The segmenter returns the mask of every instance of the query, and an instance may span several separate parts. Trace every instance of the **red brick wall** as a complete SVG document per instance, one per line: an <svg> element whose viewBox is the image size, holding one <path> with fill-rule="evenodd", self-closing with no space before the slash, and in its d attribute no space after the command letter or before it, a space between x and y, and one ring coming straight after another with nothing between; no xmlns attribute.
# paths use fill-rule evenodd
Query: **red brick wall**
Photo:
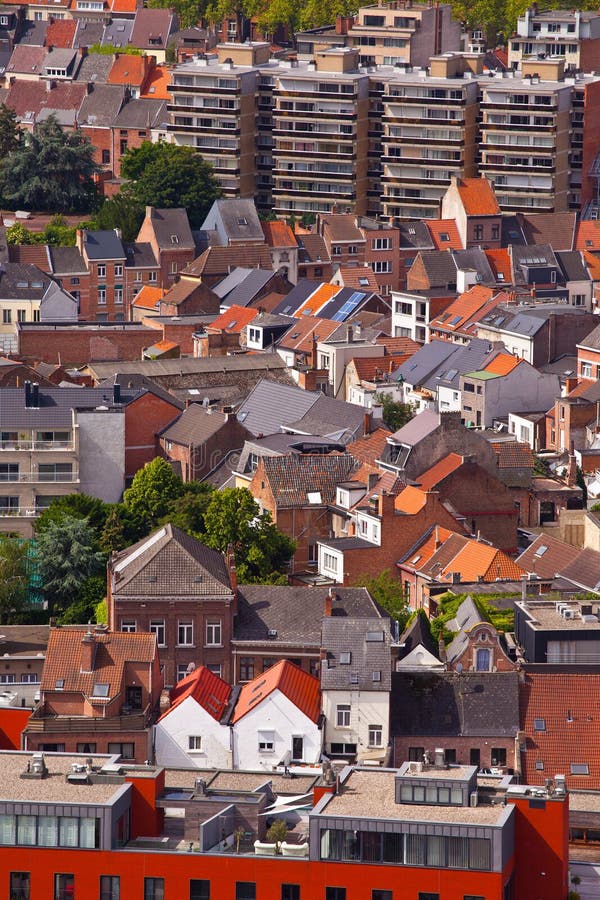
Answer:
<svg viewBox="0 0 600 900"><path fill-rule="evenodd" d="M89 139L94 149L94 157L95 161L102 171L102 178L112 178L114 174L112 164L113 158L113 137L111 129L108 127L103 128L99 127L93 127L85 124L81 126L82 133ZM108 163L103 162L103 151L107 151L110 155L110 159Z"/></svg>
<svg viewBox="0 0 600 900"><path fill-rule="evenodd" d="M506 750L506 767L515 769L515 739L504 736L495 737L491 735L481 736L450 736L446 735L437 737L433 736L394 736L393 742L394 760L394 765L399 766L409 759L409 748L422 747L429 752L429 759L434 760L435 748L456 749L456 763L470 765L470 749L480 749L480 767L489 767L497 764L492 762L492 749L501 748Z"/></svg>
<svg viewBox="0 0 600 900"><path fill-rule="evenodd" d="M26 328L18 331L19 354L26 358L39 360L50 363L56 363L59 357L63 365L83 365L91 361L130 360L139 359L144 348L155 342L157 332L143 326L120 328L116 326L109 328L82 325L77 327L71 326L47 326Z"/></svg>
<svg viewBox="0 0 600 900"><path fill-rule="evenodd" d="M125 407L125 479L131 479L139 469L158 455L158 443L156 435L180 414L180 409L176 406L151 393L146 393Z"/></svg>
<svg viewBox="0 0 600 900"><path fill-rule="evenodd" d="M92 729L87 732L83 726L80 731L74 732L73 731L34 732L27 734L27 749L33 751L38 750L43 744L64 744L64 753L77 753L77 744L92 743L96 745L96 753L105 754L109 752L108 747L109 743L127 743L132 742L134 746L134 761L139 764L143 764L148 757L149 749L149 740L147 732L106 731L96 732Z"/></svg>

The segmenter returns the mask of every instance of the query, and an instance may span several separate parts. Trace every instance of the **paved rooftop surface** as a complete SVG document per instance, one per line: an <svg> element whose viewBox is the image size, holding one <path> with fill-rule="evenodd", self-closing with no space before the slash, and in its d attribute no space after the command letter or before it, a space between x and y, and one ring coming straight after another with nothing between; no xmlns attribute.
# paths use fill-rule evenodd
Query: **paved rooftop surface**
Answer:
<svg viewBox="0 0 600 900"><path fill-rule="evenodd" d="M121 788L123 784L72 784L67 782L65 776L70 772L72 763L84 764L87 757L80 755L69 755L45 753L44 758L48 771L48 776L42 779L24 779L19 776L26 771L27 762L32 760L32 753L0 753L0 800L15 802L55 802L79 804L100 804L109 802ZM92 757L92 768L100 768L108 762L109 757Z"/></svg>

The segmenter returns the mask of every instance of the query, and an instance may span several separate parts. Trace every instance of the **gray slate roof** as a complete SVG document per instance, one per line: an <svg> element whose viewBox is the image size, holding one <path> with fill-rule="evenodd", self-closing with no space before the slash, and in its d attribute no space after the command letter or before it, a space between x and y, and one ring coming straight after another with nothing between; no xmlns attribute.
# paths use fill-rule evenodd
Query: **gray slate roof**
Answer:
<svg viewBox="0 0 600 900"><path fill-rule="evenodd" d="M101 231L86 231L84 237L84 242L85 250L89 259L94 260L125 260L126 255L124 246L121 240L113 230L105 230Z"/></svg>
<svg viewBox="0 0 600 900"><path fill-rule="evenodd" d="M458 632L447 648L447 659L451 663L460 657L467 648L469 641L467 632L481 622L484 621L471 596L468 596L460 605L454 618L447 623L447 628L451 631Z"/></svg>
<svg viewBox="0 0 600 900"><path fill-rule="evenodd" d="M218 212L229 241L235 242L240 241L253 241L264 242L264 236L254 201L250 199L236 198L228 198L215 201ZM247 224L241 224L242 220Z"/></svg>
<svg viewBox="0 0 600 900"><path fill-rule="evenodd" d="M153 207L151 211L151 221L158 246L162 249L195 250L195 245L186 210L181 208L171 209L162 209Z"/></svg>
<svg viewBox="0 0 600 900"><path fill-rule="evenodd" d="M63 247L48 245L48 251L52 268L52 273L59 276L63 275L78 274L88 274L88 269L80 252L77 247Z"/></svg>
<svg viewBox="0 0 600 900"><path fill-rule="evenodd" d="M320 587L253 585L241 585L238 594L238 614L234 628L234 643L246 641L253 642L265 641L275 645L289 643L319 648L321 644L321 630L325 609L326 588ZM370 620L378 616L379 610L366 588L347 588L335 587L336 594L332 602L332 617ZM276 636L269 636L269 631L277 631Z"/></svg>
<svg viewBox="0 0 600 900"><path fill-rule="evenodd" d="M82 103L78 115L78 121L80 125L86 125L96 127L111 127L124 101L125 89L123 85L96 84L91 92L87 94Z"/></svg>
<svg viewBox="0 0 600 900"><path fill-rule="evenodd" d="M77 49L81 47L90 47L101 42L105 24L101 21L93 21L87 22L79 20L77 26L77 28L73 42L73 47ZM108 55L103 58L110 61L110 66L112 66L114 60ZM100 56L103 54L94 54L94 56Z"/></svg>
<svg viewBox="0 0 600 900"><path fill-rule="evenodd" d="M440 424L440 413L434 410L426 409L417 415L399 430L392 435L393 441L413 447L437 428Z"/></svg>
<svg viewBox="0 0 600 900"><path fill-rule="evenodd" d="M441 386L458 388L461 374L480 370L484 361L490 354L490 344L488 340L474 338L465 346L457 346L454 353L446 359L428 379L420 384L434 392Z"/></svg>
<svg viewBox="0 0 600 900"><path fill-rule="evenodd" d="M112 407L112 388L83 388L79 387L63 388L39 387L39 408L25 407L25 387L7 388L0 390L0 412L2 426L8 429L19 428L27 429L36 428L70 427L72 423L71 409L94 409L100 405ZM140 395L141 391L133 389L121 391L122 407Z"/></svg>
<svg viewBox="0 0 600 900"><path fill-rule="evenodd" d="M42 299L52 280L34 264L24 263L7 263L3 264L0 270L0 299Z"/></svg>
<svg viewBox="0 0 600 900"><path fill-rule="evenodd" d="M399 658L403 658L418 646L421 645L434 656L438 658L438 647L432 637L429 622L426 616L417 613L400 637L399 642L401 648L399 654Z"/></svg>
<svg viewBox="0 0 600 900"><path fill-rule="evenodd" d="M230 357L187 358L161 360L96 362L89 364L88 369L97 380L104 380L115 374L143 374L150 378L168 376L219 374L222 384L223 376L237 372L257 370L258 371L274 371L285 370L285 363L278 354L266 354L238 355ZM306 393L300 389L295 388L300 393Z"/></svg>
<svg viewBox="0 0 600 900"><path fill-rule="evenodd" d="M494 736L513 737L519 729L519 707L518 688L519 676L517 672L497 673L428 673L392 673L392 691L390 699L390 729L393 736L437 737L480 736Z"/></svg>
<svg viewBox="0 0 600 900"><path fill-rule="evenodd" d="M252 269L248 273L224 298L224 303L228 306L238 305L244 307L250 305L260 291L262 291L275 276L275 274L272 270Z"/></svg>
<svg viewBox="0 0 600 900"><path fill-rule="evenodd" d="M114 57L108 54L93 53L85 55L76 74L75 81L87 83L95 87L105 85L108 80L109 73L114 63ZM87 29L91 29L97 23L83 23L79 22L77 30L74 46L78 46L77 41L83 39L83 45L87 46L91 36ZM90 41L90 45L101 41L102 25L98 22L98 36L96 41ZM85 30L81 32L82 26L86 26ZM120 86L122 91L125 86Z"/></svg>
<svg viewBox="0 0 600 900"><path fill-rule="evenodd" d="M406 249L413 248L421 250L434 250L435 246L431 237L429 230L424 222L420 221L412 221L399 224L400 238L400 249Z"/></svg>
<svg viewBox="0 0 600 900"><path fill-rule="evenodd" d="M108 21L105 25L102 36L101 43L104 46L109 46L114 47L117 52L120 48L127 47L130 42L134 24L133 20L115 18Z"/></svg>
<svg viewBox="0 0 600 900"><path fill-rule="evenodd" d="M419 255L427 276L432 287L445 287L451 284L456 285L456 266L451 250L441 251L433 250L421 252Z"/></svg>
<svg viewBox="0 0 600 900"><path fill-rule="evenodd" d="M391 649L392 638L389 626L389 620L379 618L360 619L325 616L322 621L322 646L326 652L326 660L321 667L321 686L323 690L355 690L389 692L391 688ZM342 655L350 653L350 657Z"/></svg>
<svg viewBox="0 0 600 900"><path fill-rule="evenodd" d="M584 263L581 251L560 251L555 254L558 260L566 281L590 281L590 275Z"/></svg>
<svg viewBox="0 0 600 900"><path fill-rule="evenodd" d="M124 105L114 120L114 128L147 129L159 125L167 120L167 106L166 101L158 99L133 99Z"/></svg>
<svg viewBox="0 0 600 900"><path fill-rule="evenodd" d="M285 423L285 429L303 434L324 436L347 444L361 435L364 427L365 408L326 396L318 391L316 401L300 418L292 422Z"/></svg>
<svg viewBox="0 0 600 900"><path fill-rule="evenodd" d="M173 597L195 597L230 595L232 591L229 574L223 555L198 541L176 527L169 524L111 558L111 568L115 577L115 594L129 598L137 596L146 599Z"/></svg>
<svg viewBox="0 0 600 900"><path fill-rule="evenodd" d="M397 369L393 372L393 379L398 380L400 376L409 384L419 386L423 384L437 372L456 351L456 345L448 341L436 340L435 339L423 346L412 356Z"/></svg>
<svg viewBox="0 0 600 900"><path fill-rule="evenodd" d="M273 434L280 431L282 426L296 420L303 415L315 404L321 393L305 391L299 388L280 384L263 379L255 387L241 405L238 411L238 419L254 436Z"/></svg>
<svg viewBox="0 0 600 900"><path fill-rule="evenodd" d="M158 266L151 244L143 242L133 242L125 245L126 253L126 268L157 268Z"/></svg>
<svg viewBox="0 0 600 900"><path fill-rule="evenodd" d="M591 331L584 339L580 340L579 345L583 347L596 350L600 350L600 325L599 325Z"/></svg>
<svg viewBox="0 0 600 900"><path fill-rule="evenodd" d="M208 410L198 403L193 403L180 414L176 421L160 432L160 436L167 440L188 446L201 444L221 429L227 421L227 415L217 410Z"/></svg>

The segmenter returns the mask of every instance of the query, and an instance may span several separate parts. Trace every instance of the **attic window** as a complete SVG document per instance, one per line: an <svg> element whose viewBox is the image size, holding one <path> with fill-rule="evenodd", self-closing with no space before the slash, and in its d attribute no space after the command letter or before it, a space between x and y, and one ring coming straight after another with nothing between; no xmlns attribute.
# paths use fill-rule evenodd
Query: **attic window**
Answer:
<svg viewBox="0 0 600 900"><path fill-rule="evenodd" d="M240 226L244 226L248 225L248 222L246 218L245 217L241 217L239 218L238 219L238 225Z"/></svg>
<svg viewBox="0 0 600 900"><path fill-rule="evenodd" d="M109 683L95 683L93 689L92 696L97 697L107 698L109 695Z"/></svg>
<svg viewBox="0 0 600 900"><path fill-rule="evenodd" d="M179 239L178 235L174 234L172 234L171 233L170 238L172 244L177 244L179 243Z"/></svg>
<svg viewBox="0 0 600 900"><path fill-rule="evenodd" d="M314 504L322 504L322 496L320 491L313 491L311 492L307 492L307 498L309 503Z"/></svg>
<svg viewBox="0 0 600 900"><path fill-rule="evenodd" d="M589 764L575 764L571 763L570 768L570 773L573 775L589 775Z"/></svg>
<svg viewBox="0 0 600 900"><path fill-rule="evenodd" d="M372 672L372 681L375 682L381 682L381 673L380 669Z"/></svg>
<svg viewBox="0 0 600 900"><path fill-rule="evenodd" d="M63 690L64 688L64 679L60 678L62 679L57 679L55 683L55 689L58 690Z"/></svg>
<svg viewBox="0 0 600 900"><path fill-rule="evenodd" d="M536 557L540 557L544 555L547 552L548 548L546 545L542 545L537 548L535 555Z"/></svg>
<svg viewBox="0 0 600 900"><path fill-rule="evenodd" d="M543 771L544 769L544 762L540 760L539 760L535 762L535 769L539 771Z"/></svg>
<svg viewBox="0 0 600 900"><path fill-rule="evenodd" d="M194 578L194 583L201 583L203 580L203 576L201 575L195 575Z"/></svg>
<svg viewBox="0 0 600 900"><path fill-rule="evenodd" d="M157 576L155 575L149 575L148 577L148 581L152 583L156 583L157 581Z"/></svg>
<svg viewBox="0 0 600 900"><path fill-rule="evenodd" d="M340 664L350 664L352 655L350 651L344 651L340 652L340 659L339 657Z"/></svg>
<svg viewBox="0 0 600 900"><path fill-rule="evenodd" d="M358 673L351 673L350 678L350 683L353 684L358 684L359 680Z"/></svg>
<svg viewBox="0 0 600 900"><path fill-rule="evenodd" d="M359 284L362 286L367 286L369 285L369 281L368 278L362 277L360 277L359 280Z"/></svg>
<svg viewBox="0 0 600 900"><path fill-rule="evenodd" d="M366 642L383 642L384 638L383 631L367 631L366 636Z"/></svg>
<svg viewBox="0 0 600 900"><path fill-rule="evenodd" d="M415 235L416 233L416 231L414 227L409 227L408 229L408 233L411 235Z"/></svg>
<svg viewBox="0 0 600 900"><path fill-rule="evenodd" d="M535 718L533 722L534 731L542 732L546 732L546 722L544 718Z"/></svg>
<svg viewBox="0 0 600 900"><path fill-rule="evenodd" d="M410 559L410 564L413 565L417 563L421 558L421 556L422 555L418 554L411 560Z"/></svg>
<svg viewBox="0 0 600 900"><path fill-rule="evenodd" d="M590 240L586 239L585 243L587 247L592 247L594 243L593 240Z"/></svg>
<svg viewBox="0 0 600 900"><path fill-rule="evenodd" d="M443 232L439 234L440 241L447 242L451 239L448 233L444 232Z"/></svg>

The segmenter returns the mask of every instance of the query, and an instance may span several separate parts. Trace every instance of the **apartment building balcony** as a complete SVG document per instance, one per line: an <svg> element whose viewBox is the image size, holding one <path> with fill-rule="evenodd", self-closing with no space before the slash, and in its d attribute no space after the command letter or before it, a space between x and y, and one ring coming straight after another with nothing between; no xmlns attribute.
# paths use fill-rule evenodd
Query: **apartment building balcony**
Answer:
<svg viewBox="0 0 600 900"><path fill-rule="evenodd" d="M509 146L512 148L519 147L524 149L528 149L540 150L547 149L554 153L555 146L552 137L548 137L525 134L509 135L505 133L495 133L489 130L485 136L485 140L481 148L493 146Z"/></svg>
<svg viewBox="0 0 600 900"><path fill-rule="evenodd" d="M139 731L145 729L151 723L153 716L153 711L149 703L144 710L133 710L117 716L104 717L98 716L73 716L51 715L46 712L44 706L38 706L32 713L27 724L26 731L30 733L83 733L88 732L103 733Z"/></svg>
<svg viewBox="0 0 600 900"><path fill-rule="evenodd" d="M13 452L18 451L73 451L76 449L73 441L43 441L22 439L8 439L4 440L0 439L0 451L9 451Z"/></svg>
<svg viewBox="0 0 600 900"><path fill-rule="evenodd" d="M179 84L175 82L170 85L169 92L174 95L191 94L202 96L216 96L220 94L231 96L240 95L239 85L234 81L227 79L231 86L213 85L212 86L206 83L194 84Z"/></svg>
<svg viewBox="0 0 600 900"><path fill-rule="evenodd" d="M495 130L501 127L509 133L517 133L526 131L541 134L553 134L557 132L557 125L555 121L548 124L537 123L533 123L529 121L519 122L513 120L509 120L505 117L497 117L496 122L491 119L483 120L480 124L481 131L485 133L490 130ZM521 118L528 118L526 115Z"/></svg>
<svg viewBox="0 0 600 900"><path fill-rule="evenodd" d="M174 114L184 111L196 110L205 114L211 114L230 115L234 117L238 116L240 112L239 104L229 100L219 100L211 98L206 98L202 103L202 98L180 96L175 98L174 102L169 102L167 105L168 112Z"/></svg>
<svg viewBox="0 0 600 900"><path fill-rule="evenodd" d="M80 483L79 472L63 473L41 473L38 471L29 471L16 474L0 472L0 491L3 485L15 483Z"/></svg>

